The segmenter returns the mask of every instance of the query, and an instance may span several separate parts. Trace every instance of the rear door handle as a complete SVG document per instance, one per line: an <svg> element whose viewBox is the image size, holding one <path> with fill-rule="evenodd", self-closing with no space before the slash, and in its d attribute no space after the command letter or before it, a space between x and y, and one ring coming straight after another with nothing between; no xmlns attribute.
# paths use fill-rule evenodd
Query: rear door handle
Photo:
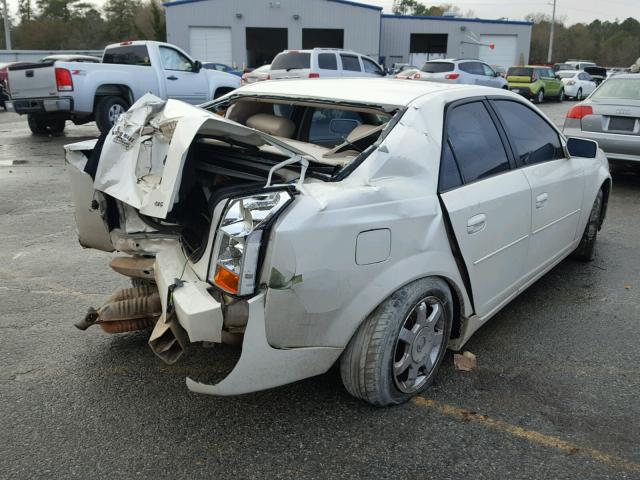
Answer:
<svg viewBox="0 0 640 480"><path fill-rule="evenodd" d="M537 209L543 208L546 204L548 200L548 194L546 193L542 193L536 197L536 200L535 205Z"/></svg>
<svg viewBox="0 0 640 480"><path fill-rule="evenodd" d="M486 226L486 214L479 214L472 217L468 220L467 226L467 230L468 234L474 234L479 232L483 230Z"/></svg>
<svg viewBox="0 0 640 480"><path fill-rule="evenodd" d="M168 80L173 80L171 81L178 80L178 77L172 75L172 76L167 77Z"/></svg>

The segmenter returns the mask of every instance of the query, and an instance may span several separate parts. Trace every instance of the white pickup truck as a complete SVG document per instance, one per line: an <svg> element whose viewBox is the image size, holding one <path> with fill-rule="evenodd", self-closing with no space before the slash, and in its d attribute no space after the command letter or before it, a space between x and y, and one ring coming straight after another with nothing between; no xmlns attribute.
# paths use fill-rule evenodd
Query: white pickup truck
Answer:
<svg viewBox="0 0 640 480"><path fill-rule="evenodd" d="M200 62L192 59L178 47L166 43L151 41L132 41L106 46L101 63L69 62L47 62L22 65L9 68L8 77L11 100L7 102L7 109L20 114L27 114L29 126L34 135L63 132L67 119L81 125L95 120L101 132L107 132L121 113L146 93L152 93L158 97L182 100L191 104L200 104L227 93L240 86L240 80L237 76L219 71L203 69Z"/></svg>

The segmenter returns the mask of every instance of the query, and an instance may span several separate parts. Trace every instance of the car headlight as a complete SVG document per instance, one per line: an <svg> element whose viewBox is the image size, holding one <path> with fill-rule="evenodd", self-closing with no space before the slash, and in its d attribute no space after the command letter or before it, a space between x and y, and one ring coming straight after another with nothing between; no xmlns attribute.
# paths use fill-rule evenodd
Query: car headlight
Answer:
<svg viewBox="0 0 640 480"><path fill-rule="evenodd" d="M279 190L242 197L231 198L224 209L215 238L214 245L210 262L208 278L209 282L230 294L242 296L249 295L255 292L259 259L265 233L275 218L293 198L292 194L285 190Z"/></svg>

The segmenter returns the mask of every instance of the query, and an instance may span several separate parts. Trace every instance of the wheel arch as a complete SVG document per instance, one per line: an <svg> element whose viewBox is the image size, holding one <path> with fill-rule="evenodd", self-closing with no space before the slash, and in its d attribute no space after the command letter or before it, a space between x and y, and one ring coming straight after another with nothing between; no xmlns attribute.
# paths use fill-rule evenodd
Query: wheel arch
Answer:
<svg viewBox="0 0 640 480"><path fill-rule="evenodd" d="M612 185L612 181L611 178L607 178L601 185L600 189L603 193L602 207L601 209L598 227L598 231L601 229L605 219L608 206L608 203Z"/></svg>
<svg viewBox="0 0 640 480"><path fill-rule="evenodd" d="M93 110L95 111L97 105L102 98L109 96L115 96L120 97L124 99L131 105L134 101L134 96L132 90L128 85L124 84L103 84L98 86L94 95L93 106Z"/></svg>

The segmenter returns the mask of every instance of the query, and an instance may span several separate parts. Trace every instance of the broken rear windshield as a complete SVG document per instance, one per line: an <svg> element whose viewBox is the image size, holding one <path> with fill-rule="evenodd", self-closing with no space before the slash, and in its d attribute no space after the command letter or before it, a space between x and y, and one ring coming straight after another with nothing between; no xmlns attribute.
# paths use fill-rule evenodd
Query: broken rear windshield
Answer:
<svg viewBox="0 0 640 480"><path fill-rule="evenodd" d="M276 56L271 65L271 70L282 70L305 69L310 68L310 53L296 52L289 52L285 53L282 53Z"/></svg>

